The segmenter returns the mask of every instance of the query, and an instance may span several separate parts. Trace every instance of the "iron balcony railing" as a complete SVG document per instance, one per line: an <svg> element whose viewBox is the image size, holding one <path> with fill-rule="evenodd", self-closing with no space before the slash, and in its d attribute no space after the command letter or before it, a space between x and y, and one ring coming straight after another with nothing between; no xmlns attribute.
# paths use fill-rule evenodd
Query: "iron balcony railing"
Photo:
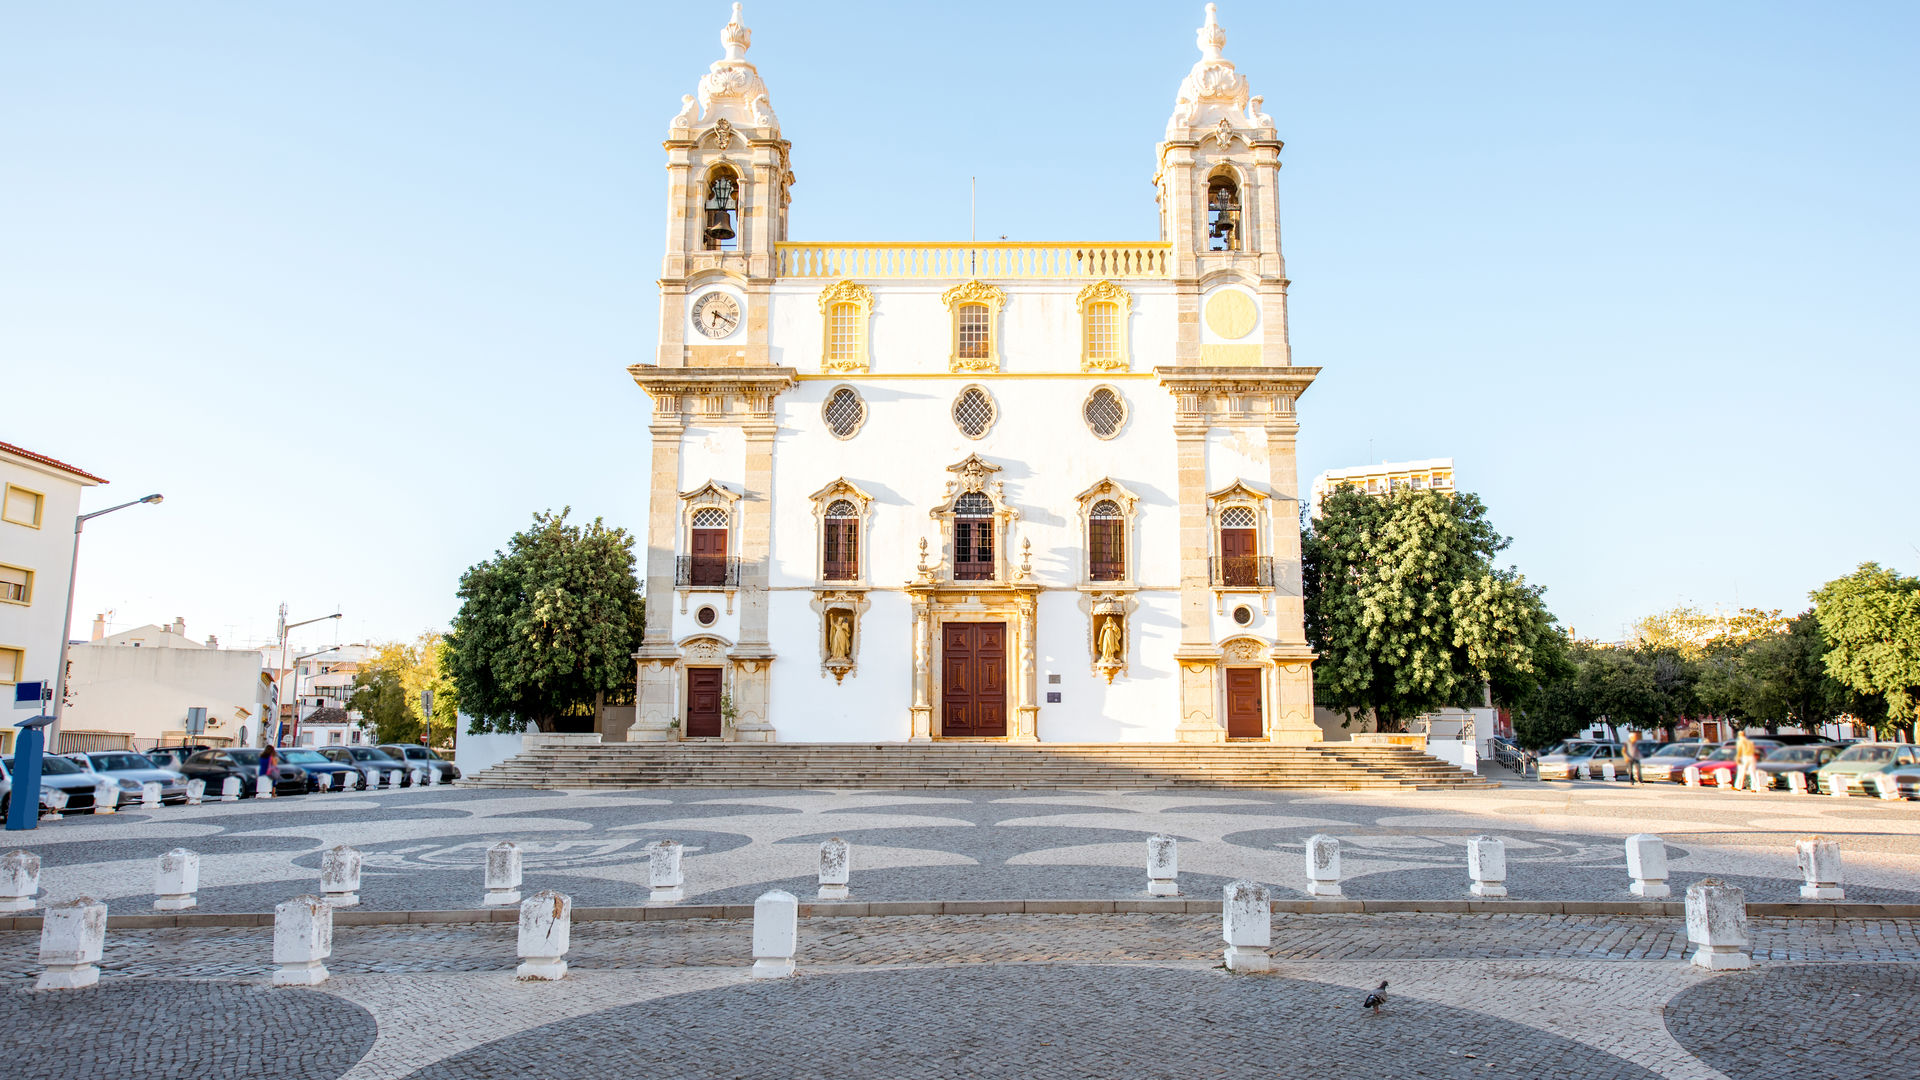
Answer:
<svg viewBox="0 0 1920 1080"><path fill-rule="evenodd" d="M739 587L740 559L731 557L701 556L678 556L676 562L676 586L694 588L735 588Z"/></svg>
<svg viewBox="0 0 1920 1080"><path fill-rule="evenodd" d="M1212 584L1217 587L1249 588L1272 587L1276 584L1274 558L1266 556L1235 556L1231 557L1214 557L1210 559L1210 576Z"/></svg>

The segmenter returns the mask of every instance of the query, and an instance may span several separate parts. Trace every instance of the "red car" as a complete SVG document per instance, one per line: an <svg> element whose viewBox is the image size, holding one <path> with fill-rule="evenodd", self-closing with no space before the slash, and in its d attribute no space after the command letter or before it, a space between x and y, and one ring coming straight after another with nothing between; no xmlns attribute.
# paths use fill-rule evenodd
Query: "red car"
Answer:
<svg viewBox="0 0 1920 1080"><path fill-rule="evenodd" d="M1700 773L1702 786L1716 786L1720 783L1715 774L1725 772L1726 784L1731 787L1737 774L1738 762L1734 758L1736 743L1728 742L1721 745L1705 758L1694 763ZM1766 739L1749 739L1759 751L1759 759L1764 760L1768 754L1779 748L1780 744ZM1770 774L1761 773L1762 783L1770 787L1774 779Z"/></svg>

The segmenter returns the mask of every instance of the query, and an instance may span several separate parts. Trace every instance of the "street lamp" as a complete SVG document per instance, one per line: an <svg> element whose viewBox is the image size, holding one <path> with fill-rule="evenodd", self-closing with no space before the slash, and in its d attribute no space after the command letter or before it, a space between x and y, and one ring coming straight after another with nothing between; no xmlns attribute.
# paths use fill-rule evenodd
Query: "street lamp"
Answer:
<svg viewBox="0 0 1920 1080"><path fill-rule="evenodd" d="M285 680L288 669L288 632L293 628L342 617L342 613L337 612L329 615L290 624L286 623L286 606L283 602L279 611L279 635L282 652L279 681L276 687L276 713L280 701L284 701ZM298 702L294 701L293 706L294 732L297 736L299 717ZM262 723L260 733L261 745L268 745L266 725ZM277 715L271 719L277 727L281 723Z"/></svg>
<svg viewBox="0 0 1920 1080"><path fill-rule="evenodd" d="M63 714L75 586L79 548L79 538L88 520L136 505L162 503L163 495L152 494L142 498L76 517L74 528L75 535L66 606L55 678L53 719L49 727L46 747L49 752L59 752L59 736Z"/></svg>
<svg viewBox="0 0 1920 1080"><path fill-rule="evenodd" d="M291 736L297 746L299 722L298 686L299 676L297 667L292 670L293 678L293 693L294 727ZM330 647L291 658L294 664L335 650L339 646ZM339 616L329 616L325 618L334 618Z"/></svg>

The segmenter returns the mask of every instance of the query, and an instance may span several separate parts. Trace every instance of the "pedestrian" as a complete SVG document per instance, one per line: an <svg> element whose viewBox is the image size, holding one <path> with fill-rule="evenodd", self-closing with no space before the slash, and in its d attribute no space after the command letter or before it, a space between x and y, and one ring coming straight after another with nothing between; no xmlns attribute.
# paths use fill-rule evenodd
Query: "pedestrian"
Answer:
<svg viewBox="0 0 1920 1080"><path fill-rule="evenodd" d="M1758 748L1743 730L1736 737L1735 752L1737 768L1733 787L1737 790L1747 789L1758 790L1752 785L1757 770Z"/></svg>
<svg viewBox="0 0 1920 1080"><path fill-rule="evenodd" d="M1641 764L1641 733L1637 730L1633 730L1628 733L1625 745L1625 753L1629 782L1636 787L1642 783Z"/></svg>
<svg viewBox="0 0 1920 1080"><path fill-rule="evenodd" d="M264 747L259 760L259 776L268 779L269 785L273 783L272 779L274 775L277 763L277 757L275 749L271 743Z"/></svg>

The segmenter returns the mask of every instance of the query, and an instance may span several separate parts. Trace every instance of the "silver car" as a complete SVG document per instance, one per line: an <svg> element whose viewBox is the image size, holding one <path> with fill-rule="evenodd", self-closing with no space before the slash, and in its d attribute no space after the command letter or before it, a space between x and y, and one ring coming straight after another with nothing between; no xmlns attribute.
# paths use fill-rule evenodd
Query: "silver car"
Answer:
<svg viewBox="0 0 1920 1080"><path fill-rule="evenodd" d="M63 755L88 772L112 781L116 790L115 808L130 802L141 802L144 783L153 782L161 784L162 803L184 803L187 797L184 776L179 772L161 768L144 755L128 751L96 751Z"/></svg>

